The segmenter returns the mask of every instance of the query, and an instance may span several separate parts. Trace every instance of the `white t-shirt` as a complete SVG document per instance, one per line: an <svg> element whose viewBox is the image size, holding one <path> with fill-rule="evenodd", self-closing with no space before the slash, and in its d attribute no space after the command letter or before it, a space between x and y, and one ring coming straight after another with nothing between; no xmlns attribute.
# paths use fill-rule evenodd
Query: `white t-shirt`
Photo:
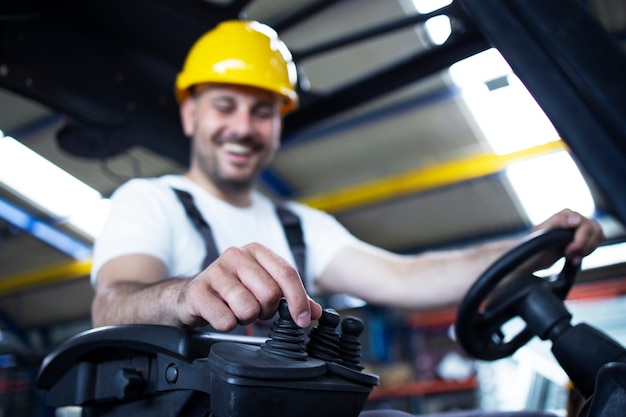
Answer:
<svg viewBox="0 0 626 417"><path fill-rule="evenodd" d="M218 252L222 253L226 248L242 246L251 242L258 242L268 247L295 266L294 260L272 201L257 191L253 193L251 206L243 208L236 207L216 198L185 177L177 175L167 175L159 178L130 180L115 191L111 199L111 210L102 232L95 242L91 278L93 284L102 265L110 259L127 254L145 254L153 256L165 263L169 277L190 277L200 272L205 255L205 245L199 232L191 222L172 188L184 190L192 195L196 206L212 229ZM295 202L288 202L287 206L301 219L306 249L306 287L309 292L315 293L314 281L322 272L336 253L356 238L330 215Z"/></svg>

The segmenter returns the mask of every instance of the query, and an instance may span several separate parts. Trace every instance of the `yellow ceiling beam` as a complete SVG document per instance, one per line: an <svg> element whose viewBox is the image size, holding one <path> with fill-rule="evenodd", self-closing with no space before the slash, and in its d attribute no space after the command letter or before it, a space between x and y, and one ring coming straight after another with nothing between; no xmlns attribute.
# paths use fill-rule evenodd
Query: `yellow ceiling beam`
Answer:
<svg viewBox="0 0 626 417"><path fill-rule="evenodd" d="M567 149L565 144L561 141L555 141L503 155L497 155L492 153L475 155L425 167L351 186L338 189L328 192L301 198L300 202L328 212L339 212L348 210L409 194L416 193L481 177L500 172L514 162L548 153Z"/></svg>
<svg viewBox="0 0 626 417"><path fill-rule="evenodd" d="M82 261L70 261L46 266L3 277L0 277L0 295L30 289L44 285L75 279L82 278L90 275L92 264L91 259Z"/></svg>

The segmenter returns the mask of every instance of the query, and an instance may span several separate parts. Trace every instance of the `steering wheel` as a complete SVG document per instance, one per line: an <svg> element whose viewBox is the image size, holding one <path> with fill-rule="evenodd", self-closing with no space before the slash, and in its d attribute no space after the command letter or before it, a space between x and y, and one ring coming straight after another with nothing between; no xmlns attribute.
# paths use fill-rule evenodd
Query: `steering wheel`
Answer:
<svg viewBox="0 0 626 417"><path fill-rule="evenodd" d="M556 278L546 279L538 277L531 273L515 276L496 289L499 283L525 261L544 250L553 249L562 250L573 239L574 229L553 229L534 234L513 248L489 267L472 286L460 304L455 325L457 340L467 353L478 359L487 360L494 360L509 356L531 339L534 335L527 325L518 333L511 337L505 337L502 327L512 319L519 316L520 308L532 291L548 291L563 301L573 284L580 268L566 259L563 268Z"/></svg>

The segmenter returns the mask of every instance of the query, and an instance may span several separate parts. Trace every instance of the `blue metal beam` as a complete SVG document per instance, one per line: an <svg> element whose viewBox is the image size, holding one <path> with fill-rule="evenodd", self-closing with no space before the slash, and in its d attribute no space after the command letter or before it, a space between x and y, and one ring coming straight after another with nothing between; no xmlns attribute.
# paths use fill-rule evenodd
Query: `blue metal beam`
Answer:
<svg viewBox="0 0 626 417"><path fill-rule="evenodd" d="M65 254L77 260L84 260L90 258L92 249L91 246L80 241L59 230L6 200L0 198L0 217L16 227L32 235L47 244Z"/></svg>

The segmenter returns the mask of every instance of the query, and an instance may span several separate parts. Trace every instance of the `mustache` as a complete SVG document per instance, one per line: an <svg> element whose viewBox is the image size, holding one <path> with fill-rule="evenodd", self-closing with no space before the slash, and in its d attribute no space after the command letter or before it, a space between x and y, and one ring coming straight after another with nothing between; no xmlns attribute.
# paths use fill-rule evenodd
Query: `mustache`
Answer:
<svg viewBox="0 0 626 417"><path fill-rule="evenodd" d="M212 138L213 143L217 145L228 143L235 143L248 146L255 150L259 150L264 148L265 146L264 142L256 139L253 135L237 136L227 136L217 133Z"/></svg>

